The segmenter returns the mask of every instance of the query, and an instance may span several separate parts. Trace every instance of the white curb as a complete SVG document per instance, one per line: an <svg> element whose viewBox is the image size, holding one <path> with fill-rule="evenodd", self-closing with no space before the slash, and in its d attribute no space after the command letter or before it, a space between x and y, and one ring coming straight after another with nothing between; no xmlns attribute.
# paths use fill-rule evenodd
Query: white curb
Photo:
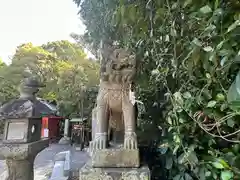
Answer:
<svg viewBox="0 0 240 180"><path fill-rule="evenodd" d="M55 155L55 161L51 176L49 180L68 180L70 176L70 167L71 159L71 155L70 151L63 151L65 152L61 152Z"/></svg>

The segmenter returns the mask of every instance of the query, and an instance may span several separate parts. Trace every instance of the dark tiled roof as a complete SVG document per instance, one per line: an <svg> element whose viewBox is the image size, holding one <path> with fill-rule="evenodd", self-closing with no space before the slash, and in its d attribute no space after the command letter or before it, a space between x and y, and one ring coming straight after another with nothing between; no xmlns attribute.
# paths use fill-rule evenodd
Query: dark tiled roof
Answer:
<svg viewBox="0 0 240 180"><path fill-rule="evenodd" d="M57 109L54 105L50 104L46 101L39 99L37 99L33 101L26 99L15 99L5 104L0 107L0 116L5 117L14 116L14 114L21 114L28 111L33 109L33 116L51 115L55 115L57 110Z"/></svg>

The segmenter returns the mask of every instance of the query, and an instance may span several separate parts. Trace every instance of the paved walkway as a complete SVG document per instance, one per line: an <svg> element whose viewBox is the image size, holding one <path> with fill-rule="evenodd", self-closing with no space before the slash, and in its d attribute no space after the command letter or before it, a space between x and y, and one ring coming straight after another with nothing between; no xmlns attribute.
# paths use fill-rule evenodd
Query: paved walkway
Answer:
<svg viewBox="0 0 240 180"><path fill-rule="evenodd" d="M51 144L50 146L38 154L35 160L34 165L34 180L48 180L48 178L51 174L51 173L53 166L54 161L54 156L59 152L69 150L71 151L72 159L71 165L72 171L75 171L83 166L88 159L86 152L78 151L77 151L72 147L67 145ZM0 180L4 180L7 175L6 167L5 166L5 162L0 160Z"/></svg>

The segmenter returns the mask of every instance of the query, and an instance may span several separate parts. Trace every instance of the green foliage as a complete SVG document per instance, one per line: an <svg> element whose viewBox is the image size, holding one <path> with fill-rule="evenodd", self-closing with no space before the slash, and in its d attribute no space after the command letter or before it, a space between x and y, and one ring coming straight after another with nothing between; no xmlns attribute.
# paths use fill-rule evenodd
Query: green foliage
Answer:
<svg viewBox="0 0 240 180"><path fill-rule="evenodd" d="M35 46L31 43L23 44L17 47L16 52L12 58L12 63L11 65L0 68L0 76L4 78L0 82L0 101L4 102L10 99L15 98L18 94L17 88L20 82L24 77L31 76L36 76L47 86L41 90L38 95L43 98L50 101L57 101L61 115L68 116L73 113L79 113L82 111L86 111L85 115L89 115L88 108L93 106L96 93L93 93L94 98L87 98L87 96L99 82L98 73L99 65L94 61L88 60L83 50L79 45L71 43L67 41L57 41L55 42L50 42L41 46ZM83 101L84 105L82 109L80 105Z"/></svg>
<svg viewBox="0 0 240 180"><path fill-rule="evenodd" d="M80 2L75 0L81 7L80 13L87 28L84 41L94 45L92 47L98 48L101 40L116 40L122 45L130 48L137 53L139 62L138 98L145 103L146 111L141 120L146 132L153 132L153 128L160 128L150 138L156 140L156 147L165 160L165 165L159 169L153 167L153 176L159 176L155 179L163 178L176 180L191 179L211 180L216 179L239 179L239 162L240 124L238 120L240 115L239 103L240 93L240 67L240 39L239 35L240 29L240 4L238 0L224 1L211 1L207 0L193 1L189 0L181 1L168 0L160 1L144 0L127 1L123 0L119 1L108 0L100 1L91 0Z"/></svg>
<svg viewBox="0 0 240 180"><path fill-rule="evenodd" d="M0 58L0 88L1 86L0 91L0 105L6 101L11 99L12 97L15 93L13 86L11 85L11 81L7 80L3 75L5 70L7 67L7 66Z"/></svg>

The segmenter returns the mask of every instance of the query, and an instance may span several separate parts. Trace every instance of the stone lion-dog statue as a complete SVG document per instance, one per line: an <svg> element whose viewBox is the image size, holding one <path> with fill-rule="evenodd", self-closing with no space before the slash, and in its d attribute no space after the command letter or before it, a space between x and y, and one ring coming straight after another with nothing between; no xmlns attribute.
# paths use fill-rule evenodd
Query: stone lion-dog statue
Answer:
<svg viewBox="0 0 240 180"><path fill-rule="evenodd" d="M134 100L132 95L134 94L133 88L135 73L136 75L136 56L128 50L121 48L116 48L113 46L108 47L103 50L103 60L101 61L100 78L100 83L99 90L96 103L96 126L94 130L94 138L92 142L93 149L105 149L108 147L109 133L109 126L114 126L119 129L124 128L124 136L123 149L137 149L136 122L136 112ZM114 120L109 120L113 117L118 117L120 113L123 116ZM115 123L114 125L111 123Z"/></svg>

